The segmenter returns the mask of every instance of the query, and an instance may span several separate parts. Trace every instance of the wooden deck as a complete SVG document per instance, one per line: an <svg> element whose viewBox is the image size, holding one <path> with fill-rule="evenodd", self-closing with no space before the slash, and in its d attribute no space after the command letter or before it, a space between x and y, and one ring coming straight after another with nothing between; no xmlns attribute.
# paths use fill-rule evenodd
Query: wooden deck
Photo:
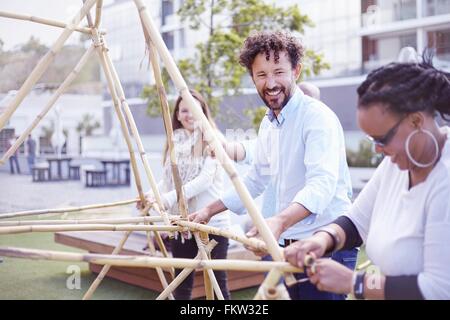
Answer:
<svg viewBox="0 0 450 320"><path fill-rule="evenodd" d="M89 232L63 232L55 233L55 242L88 251L92 253L110 254L123 236L123 232L108 232L93 231ZM108 273L107 276L124 282L155 291L161 292L162 288L155 269L123 267L112 267ZM233 271L228 271L228 283L230 291L256 286L262 283L264 277L264 273ZM149 255L149 251L143 250L146 245L146 238L144 235L132 233L127 241L121 254L128 255ZM203 281L203 274L201 270L197 270L195 275L194 286L192 294L193 298L205 297ZM228 259L238 259L256 260L260 259L244 249L230 249L228 252ZM95 273L99 273L102 267L101 265L89 264L90 270ZM170 279L169 273L165 271L167 279Z"/></svg>

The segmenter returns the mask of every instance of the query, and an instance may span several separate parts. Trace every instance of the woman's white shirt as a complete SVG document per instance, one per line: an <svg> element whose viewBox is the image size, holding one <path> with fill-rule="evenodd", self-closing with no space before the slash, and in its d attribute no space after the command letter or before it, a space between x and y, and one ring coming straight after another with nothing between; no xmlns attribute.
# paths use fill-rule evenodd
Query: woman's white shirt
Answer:
<svg viewBox="0 0 450 320"><path fill-rule="evenodd" d="M369 258L386 276L418 275L418 284L423 296L427 299L450 299L450 128L446 127L447 139L440 159L425 181L409 189L409 176L408 171L401 171L396 164L392 163L390 158L386 157L355 201L348 216L355 225L366 246L366 251Z"/></svg>

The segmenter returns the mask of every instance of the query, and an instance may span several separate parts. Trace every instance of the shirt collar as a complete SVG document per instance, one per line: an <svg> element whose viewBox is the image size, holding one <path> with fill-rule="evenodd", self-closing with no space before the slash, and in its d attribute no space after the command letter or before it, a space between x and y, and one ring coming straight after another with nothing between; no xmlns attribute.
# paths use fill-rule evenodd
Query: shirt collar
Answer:
<svg viewBox="0 0 450 320"><path fill-rule="evenodd" d="M271 109L267 110L266 115L271 123L277 126L281 126L288 115L290 113L296 108L301 100L302 95L303 97L303 93L296 85L293 94L286 105L283 108L277 117Z"/></svg>

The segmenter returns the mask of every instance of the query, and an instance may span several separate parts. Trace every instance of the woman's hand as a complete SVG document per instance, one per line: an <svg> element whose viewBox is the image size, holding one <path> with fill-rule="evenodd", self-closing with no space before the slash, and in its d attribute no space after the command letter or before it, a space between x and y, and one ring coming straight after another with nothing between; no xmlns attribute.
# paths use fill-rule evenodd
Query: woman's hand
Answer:
<svg viewBox="0 0 450 320"><path fill-rule="evenodd" d="M353 271L339 263L331 259L326 258L316 260L314 264L314 273L312 272L313 268L307 268L307 274L312 284L316 285L317 289L321 291L325 291L332 292L340 294L348 294L352 292L353 282Z"/></svg>
<svg viewBox="0 0 450 320"><path fill-rule="evenodd" d="M156 201L155 198L152 193L149 193L145 194L145 203L142 203L142 202L139 198L136 204L136 208L139 210L143 210L144 209L146 205L154 203Z"/></svg>
<svg viewBox="0 0 450 320"><path fill-rule="evenodd" d="M309 238L295 242L290 245L284 249L284 255L286 260L293 265L299 267L304 267L305 257L308 255L312 255L316 258L320 258L325 254L327 246L327 241L320 235L318 234Z"/></svg>
<svg viewBox="0 0 450 320"><path fill-rule="evenodd" d="M203 208L199 210L188 215L188 221L189 221L197 223L207 224L211 218L210 211L207 209L209 208Z"/></svg>

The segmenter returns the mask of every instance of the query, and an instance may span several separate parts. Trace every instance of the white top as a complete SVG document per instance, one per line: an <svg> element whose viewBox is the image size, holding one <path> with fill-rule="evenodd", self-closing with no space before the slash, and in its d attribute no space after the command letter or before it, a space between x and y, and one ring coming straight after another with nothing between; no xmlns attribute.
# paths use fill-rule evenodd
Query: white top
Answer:
<svg viewBox="0 0 450 320"><path fill-rule="evenodd" d="M330 223L336 218L349 210L352 191L349 172L346 159L343 130L337 117L332 110L322 103L303 94L300 90L296 89L292 97L276 118L270 111L263 119L257 138L255 154L252 164L245 178L244 182L252 197L256 198L264 191L269 183L273 186L274 208L272 215L277 213L288 207L293 202L300 203L314 214L291 227L281 235L281 239L301 239L309 236L319 227ZM242 215L246 210L236 192L232 188L221 198L227 209Z"/></svg>
<svg viewBox="0 0 450 320"><path fill-rule="evenodd" d="M209 156L196 160L193 158L191 150L193 143L191 140L194 136L184 134L182 129L178 129L174 131L174 145L177 163L180 176L183 182L183 189L187 202L188 208L188 212L191 213L203 208L219 198L223 190L224 174L222 167L217 160ZM158 187L161 192L164 204L172 214L178 214L177 194L172 181L167 181L172 178L170 162L168 159L164 167L165 178L158 183ZM228 228L230 225L229 211L225 211L213 217L207 225L219 228Z"/></svg>
<svg viewBox="0 0 450 320"><path fill-rule="evenodd" d="M418 275L418 282L422 295L427 299L450 299L450 206L449 202L450 192L450 128L446 127L447 139L440 160L433 169L425 181L408 190L409 186L409 176L408 171L402 171L386 157L357 198L348 216L353 222L366 245L367 254L371 261L387 276Z"/></svg>

